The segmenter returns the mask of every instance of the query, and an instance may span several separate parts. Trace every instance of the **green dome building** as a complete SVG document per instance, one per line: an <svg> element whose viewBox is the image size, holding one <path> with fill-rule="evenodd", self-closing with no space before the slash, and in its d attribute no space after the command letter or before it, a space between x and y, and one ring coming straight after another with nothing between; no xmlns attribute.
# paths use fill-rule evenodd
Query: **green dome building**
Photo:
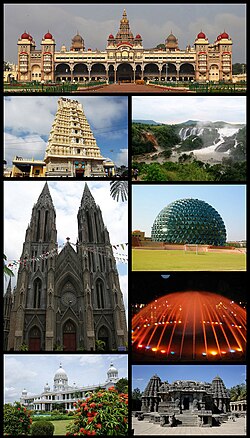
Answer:
<svg viewBox="0 0 250 438"><path fill-rule="evenodd" d="M157 216L152 226L151 237L153 241L164 242L174 244L201 244L219 246L224 246L226 242L226 229L223 220L217 211L210 205L204 201L197 199L188 198L175 201L163 208Z"/></svg>

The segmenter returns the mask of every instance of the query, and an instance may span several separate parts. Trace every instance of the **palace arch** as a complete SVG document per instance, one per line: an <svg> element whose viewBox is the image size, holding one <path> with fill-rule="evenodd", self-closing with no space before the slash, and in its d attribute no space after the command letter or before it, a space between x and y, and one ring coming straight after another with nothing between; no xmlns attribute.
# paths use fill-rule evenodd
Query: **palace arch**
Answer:
<svg viewBox="0 0 250 438"><path fill-rule="evenodd" d="M71 73L69 64L63 63L61 63L57 65L55 69L55 80L60 82L61 81L66 81L66 80L70 81L71 79Z"/></svg>
<svg viewBox="0 0 250 438"><path fill-rule="evenodd" d="M133 70L132 66L128 63L123 63L119 65L117 69L117 81L124 82L132 82L134 77Z"/></svg>

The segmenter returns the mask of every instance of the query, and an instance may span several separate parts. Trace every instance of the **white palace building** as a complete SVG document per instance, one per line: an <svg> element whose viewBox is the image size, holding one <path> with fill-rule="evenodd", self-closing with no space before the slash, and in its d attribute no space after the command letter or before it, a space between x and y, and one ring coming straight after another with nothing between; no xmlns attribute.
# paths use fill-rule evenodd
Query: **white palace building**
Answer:
<svg viewBox="0 0 250 438"><path fill-rule="evenodd" d="M165 40L165 43L149 49L143 47L143 40L139 33L134 36L131 30L126 10L124 10L117 35L109 34L105 50L98 50L86 49L83 37L78 33L72 39L70 49L63 45L58 51L55 39L49 31L45 34L41 42L41 49L37 49L33 37L25 31L18 40L18 57L17 80L23 82L37 81L42 83L51 82L86 82L102 80L108 83L123 81L133 82L137 80L176 81L196 81L200 82L213 81L232 81L232 41L229 35L224 31L217 36L214 42L209 42L205 33L201 30L194 39L194 46L188 45L183 49L179 49L178 38L171 32Z"/></svg>
<svg viewBox="0 0 250 438"><path fill-rule="evenodd" d="M107 373L107 379L104 383L100 383L90 386L78 387L74 382L71 387L68 383L68 377L66 372L62 367L62 363L56 372L54 378L54 384L52 390L47 382L41 394L29 395L26 389L23 390L20 400L21 404L27 408L37 411L43 411L47 412L56 409L56 405L64 405L64 410L75 410L73 403L80 399L85 399L86 394L97 389L107 389L115 385L115 383L119 380L118 375L118 371L111 363Z"/></svg>

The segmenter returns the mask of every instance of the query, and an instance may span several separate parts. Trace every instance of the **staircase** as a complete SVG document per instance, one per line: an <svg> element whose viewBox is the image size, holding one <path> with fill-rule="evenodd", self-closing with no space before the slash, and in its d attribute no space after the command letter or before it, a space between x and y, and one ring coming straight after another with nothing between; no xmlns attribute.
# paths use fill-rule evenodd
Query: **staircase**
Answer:
<svg viewBox="0 0 250 438"><path fill-rule="evenodd" d="M177 427L178 426L187 427L197 427L198 423L198 416L194 414L193 416L190 412L189 414L185 413L186 414L180 414L175 416L176 419L182 423L178 423Z"/></svg>

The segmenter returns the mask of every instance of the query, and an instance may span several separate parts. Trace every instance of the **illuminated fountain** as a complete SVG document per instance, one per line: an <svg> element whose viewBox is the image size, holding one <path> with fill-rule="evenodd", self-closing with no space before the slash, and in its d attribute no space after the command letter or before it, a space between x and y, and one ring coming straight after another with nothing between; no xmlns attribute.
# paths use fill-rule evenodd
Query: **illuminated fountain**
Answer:
<svg viewBox="0 0 250 438"><path fill-rule="evenodd" d="M246 348L246 310L241 307L233 301L220 295L209 292L193 291L187 291L168 294L150 303L142 309L132 318L132 335L133 351L170 359L196 360L222 358L243 358Z"/></svg>

